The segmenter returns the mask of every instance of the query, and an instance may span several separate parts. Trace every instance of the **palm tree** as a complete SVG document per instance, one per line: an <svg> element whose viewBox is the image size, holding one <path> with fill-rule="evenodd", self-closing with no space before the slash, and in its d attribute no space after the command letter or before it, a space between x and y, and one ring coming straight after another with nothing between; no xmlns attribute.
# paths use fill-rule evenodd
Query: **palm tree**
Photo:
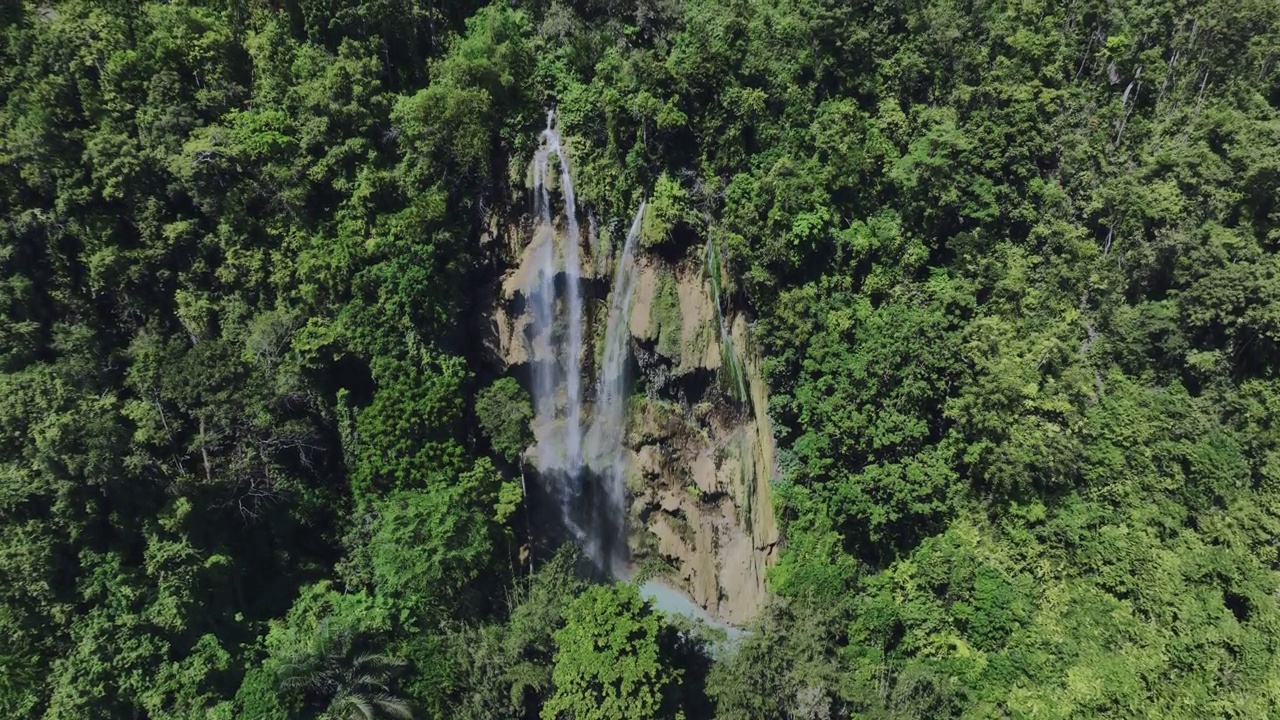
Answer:
<svg viewBox="0 0 1280 720"><path fill-rule="evenodd" d="M326 706L323 716L329 720L378 720L385 718L412 720L412 711L407 703L393 694L390 688L391 680L406 665L403 661L386 655L359 651L355 634L349 627L332 627L327 620L320 622L311 647L301 648L284 663L281 673L281 687L302 689L309 699Z"/></svg>

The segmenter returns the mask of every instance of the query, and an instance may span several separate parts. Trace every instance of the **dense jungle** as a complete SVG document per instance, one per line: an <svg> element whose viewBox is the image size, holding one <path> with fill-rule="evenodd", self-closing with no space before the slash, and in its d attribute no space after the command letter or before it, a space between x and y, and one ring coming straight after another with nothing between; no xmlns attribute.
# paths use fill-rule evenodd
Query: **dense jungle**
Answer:
<svg viewBox="0 0 1280 720"><path fill-rule="evenodd" d="M0 0L0 716L54 720L697 719L1280 718L1280 1L1235 0ZM615 482L613 565L603 567L556 509L556 478L531 458L564 423L597 424L609 397L616 476L572 475L577 491ZM548 337L574 343L559 385L540 382L531 332L540 303L573 314L567 326L541 318ZM522 284L540 226L550 261L582 264ZM706 614L669 612L645 587L654 580Z"/></svg>

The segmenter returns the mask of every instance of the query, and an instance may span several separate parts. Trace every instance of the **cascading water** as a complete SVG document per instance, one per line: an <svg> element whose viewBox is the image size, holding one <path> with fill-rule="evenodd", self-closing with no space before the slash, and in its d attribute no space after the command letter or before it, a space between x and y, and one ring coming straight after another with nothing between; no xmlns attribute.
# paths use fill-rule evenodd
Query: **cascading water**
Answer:
<svg viewBox="0 0 1280 720"><path fill-rule="evenodd" d="M580 465L581 411L580 385L581 301L578 279L576 223L571 181L554 123L554 114L549 111L545 130L532 165L534 214L537 222L533 239L537 270L527 291L531 306L533 321L532 330L533 386L537 423L536 464L560 508L561 519L567 531L581 542L587 534L575 513L569 512L581 492L577 469ZM549 174L550 156L555 153L562 168L561 189L565 199L566 226L570 231L564 242L565 299L559 308L557 301L557 279L561 271L557 261L556 238ZM558 336L558 328L566 328L567 343ZM563 399L558 394L562 385L566 391Z"/></svg>
<svg viewBox="0 0 1280 720"><path fill-rule="evenodd" d="M548 127L542 133L543 147L537 158L543 177L543 192L547 193L545 180L548 158L553 153L558 157L560 168L560 188L563 196L567 238L563 248L565 279L566 331L564 357L566 396L566 431L564 449L568 468L581 465L582 417L581 374L581 354L583 339L583 307L581 293L581 267L579 255L580 234L576 213L576 201L569 165L564 155L559 135L554 127L554 112L548 112Z"/></svg>
<svg viewBox="0 0 1280 720"><path fill-rule="evenodd" d="M627 558L624 538L625 498L621 429L625 410L625 367L626 355L625 308L610 312L605 355L598 386L603 389L597 412L592 416L591 457L584 457L582 365L584 330L580 245L581 241L572 176L554 120L554 113L548 113L548 124L533 162L534 208L538 223L533 240L538 269L529 292L533 319L534 394L537 407L537 466L559 508L562 522L599 570L615 574ZM549 173L551 155L557 156L560 167L559 184L564 206L564 241L557 259ZM639 214L619 260L619 277L633 272L634 260L629 253L639 226ZM630 292L615 289L613 305ZM557 278L563 272L562 297L557 291Z"/></svg>
<svg viewBox="0 0 1280 720"><path fill-rule="evenodd" d="M533 372L532 385L537 408L534 456L540 482L532 487L544 490L556 510L541 516L543 521L558 516L562 533L548 526L550 537L578 542L595 573L620 578L630 577L627 520L626 476L629 452L625 442L628 413L632 299L641 276L635 249L646 207L642 202L620 247L597 242L594 218L588 218L593 275L598 277L612 265L613 275L602 349L596 357L586 358L583 347L585 323L580 237L571 173L554 121L551 112L533 163L533 208L537 225L526 257L533 265L523 288L532 318L529 353ZM733 633L733 629L718 622L681 591L656 578L642 584L641 591L663 610L699 618ZM719 262L713 245L707 245L706 260L716 300L721 340L739 395L746 394L719 300ZM563 200L563 234L556 233L550 166L553 153L560 163L559 187ZM592 403L584 397L583 362L597 361Z"/></svg>
<svg viewBox="0 0 1280 720"><path fill-rule="evenodd" d="M625 416L626 394L626 366L629 336L628 324L631 301L634 291L637 266L634 255L634 244L639 233L646 205L642 203L634 218L616 262L605 340L603 359L599 373L598 392L592 426L587 441L590 462L599 463L618 454Z"/></svg>
<svg viewBox="0 0 1280 720"><path fill-rule="evenodd" d="M538 222L533 240L536 245L537 271L532 288L528 292L532 306L534 334L532 338L534 365L534 382L533 391L537 405L537 414L543 426L555 416L555 392L558 361L554 350L555 288L556 267L550 197L546 182L546 157L540 152L535 159L533 170L534 190L533 205ZM540 455L540 463L546 459Z"/></svg>
<svg viewBox="0 0 1280 720"><path fill-rule="evenodd" d="M605 345L597 385L597 394L591 426L586 437L586 460L602 487L602 507L616 521L609 524L623 529L625 514L625 451L623 440L625 429L627 397L627 369L630 308L637 272L633 246L640 231L645 205L642 201L620 251L615 269L605 336ZM605 538L602 557L611 573L616 576L623 572L626 561L626 545L621 538Z"/></svg>
<svg viewBox="0 0 1280 720"><path fill-rule="evenodd" d="M536 371L535 392L538 396L540 420L549 420L556 414L556 388L561 381L565 387L564 410L564 430L559 442L552 447L540 447L542 463L567 470L581 465L582 418L581 359L583 336L583 306L581 292L580 238L571 173L554 122L554 112L548 112L548 126L541 135L541 144L533 162L534 202L539 225L535 234L535 241L543 244L538 248L539 270L534 291L535 353L540 350L544 360ZM557 270L548 170L552 154L557 157L560 167L560 188L564 203L566 239L563 245L564 299L564 340L562 349L556 347L555 282Z"/></svg>

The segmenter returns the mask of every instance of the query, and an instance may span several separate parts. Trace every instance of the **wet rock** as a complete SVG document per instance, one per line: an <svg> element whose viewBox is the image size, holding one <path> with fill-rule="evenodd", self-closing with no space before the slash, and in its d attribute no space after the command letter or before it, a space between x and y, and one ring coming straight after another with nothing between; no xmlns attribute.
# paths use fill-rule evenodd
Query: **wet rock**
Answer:
<svg viewBox="0 0 1280 720"><path fill-rule="evenodd" d="M728 398L719 379L725 371L721 332L710 284L699 267L645 255L640 261L628 323L636 391L629 403L626 426L627 541L633 566L658 556L676 569L663 580L679 588L712 616L738 625L752 618L767 598L766 570L776 559L779 534L772 510L770 482L775 475L773 434L766 412L768 397L757 359L751 356L747 320L739 314L725 317L732 357L742 356L742 376L750 398ZM529 286L533 263L531 245L518 251L515 267L505 276L483 327L492 357L514 372L533 372L546 349L533 347L528 340L532 311L520 288ZM589 327L604 321L591 313L607 313L609 277L584 286ZM605 262L583 262L584 272L611 266ZM584 352L584 364L591 365L599 353ZM596 369L584 366L583 377L594 377Z"/></svg>

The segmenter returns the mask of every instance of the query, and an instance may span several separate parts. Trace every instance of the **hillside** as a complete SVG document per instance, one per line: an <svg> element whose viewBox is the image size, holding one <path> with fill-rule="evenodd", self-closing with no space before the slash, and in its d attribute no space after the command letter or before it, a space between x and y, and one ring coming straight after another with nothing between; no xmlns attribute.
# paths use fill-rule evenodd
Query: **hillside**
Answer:
<svg viewBox="0 0 1280 720"><path fill-rule="evenodd" d="M1273 0L1008 2L779 0L420 2L416 0L0 0L0 637L0 714L54 720L415 719L1280 718L1280 4ZM702 626L649 600L654 586L714 622Z"/></svg>

